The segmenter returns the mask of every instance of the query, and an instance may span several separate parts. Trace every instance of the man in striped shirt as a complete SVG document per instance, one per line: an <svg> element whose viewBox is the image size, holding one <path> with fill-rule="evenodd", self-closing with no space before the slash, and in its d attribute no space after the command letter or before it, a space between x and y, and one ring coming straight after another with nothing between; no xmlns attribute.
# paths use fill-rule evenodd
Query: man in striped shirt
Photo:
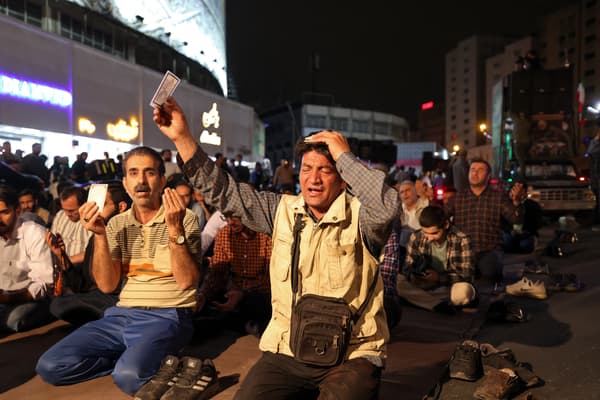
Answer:
<svg viewBox="0 0 600 400"><path fill-rule="evenodd" d="M196 306L196 290L200 277L197 263L200 246L200 230L193 212L185 208L181 199L173 189L165 188L166 183L164 163L157 152L147 147L139 147L130 151L125 158L123 183L134 204L131 209L112 218L106 227L95 202L87 202L79 209L84 227L94 233L94 251L92 265L92 273L99 289L106 293L112 292L123 282L118 304L106 310L103 318L84 325L59 342L45 353L38 362L37 371L44 380L56 385L71 384L110 374L118 387L128 394L133 394L156 373L165 355L179 353L192 337L193 329L191 315Z"/></svg>
<svg viewBox="0 0 600 400"><path fill-rule="evenodd" d="M85 191L79 187L71 186L62 190L59 196L60 199L61 209L54 218L51 229L52 233L60 235L65 243L66 251L72 264L78 264L83 262L85 254L85 249L92 233L79 223L80 219L79 208L85 201Z"/></svg>

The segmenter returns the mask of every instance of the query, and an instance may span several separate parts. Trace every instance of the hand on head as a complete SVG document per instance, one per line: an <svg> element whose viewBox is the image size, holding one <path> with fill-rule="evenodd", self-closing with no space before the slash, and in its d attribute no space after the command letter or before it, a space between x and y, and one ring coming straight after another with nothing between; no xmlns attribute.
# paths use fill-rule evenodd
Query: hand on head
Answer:
<svg viewBox="0 0 600 400"><path fill-rule="evenodd" d="M321 142L326 143L328 147L332 157L336 162L339 156L345 152L350 152L350 146L345 136L338 132L328 130L324 130L305 138L305 142Z"/></svg>

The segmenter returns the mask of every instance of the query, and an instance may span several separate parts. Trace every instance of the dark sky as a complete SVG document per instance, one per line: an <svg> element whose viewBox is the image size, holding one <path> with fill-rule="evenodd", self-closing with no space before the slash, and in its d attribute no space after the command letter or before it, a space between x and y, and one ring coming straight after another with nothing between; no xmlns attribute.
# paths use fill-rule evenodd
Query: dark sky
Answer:
<svg viewBox="0 0 600 400"><path fill-rule="evenodd" d="M421 103L429 100L442 101L444 93L444 65L445 53L454 47L458 41L476 33L492 33L513 35L517 38L532 33L536 17L573 2L569 0L513 0L491 1L454 0L412 1L404 0L368 1L344 0L226 0L228 65L236 84L239 100L261 112L290 101L298 100L303 92L310 92L313 85L310 69L310 56L314 51L320 55L320 67L316 79L316 91L332 95L338 106L386 112L409 118L413 123Z"/></svg>

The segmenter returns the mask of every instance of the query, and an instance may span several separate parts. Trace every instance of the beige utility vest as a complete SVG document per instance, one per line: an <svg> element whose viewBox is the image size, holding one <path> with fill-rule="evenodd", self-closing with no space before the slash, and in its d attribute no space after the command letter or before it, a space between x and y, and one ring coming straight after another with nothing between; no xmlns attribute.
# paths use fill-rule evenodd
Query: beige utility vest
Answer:
<svg viewBox="0 0 600 400"><path fill-rule="evenodd" d="M270 264L270 273L272 297L272 317L260 341L260 350L293 356L289 346L292 293L291 284L291 252L295 214L304 214L305 228L301 231L299 269L301 277L296 302L302 294L313 294L344 299L355 312L365 300L371 283L378 267L378 260L369 253L359 231L358 217L360 204L356 198L343 192L334 202L321 220L316 224L305 211L303 197L284 195L281 200L276 213L272 239L273 249ZM385 357L385 345L389 335L383 303L383 285L381 277L377 275L378 279L372 299L354 328L346 358L350 359L365 356Z"/></svg>

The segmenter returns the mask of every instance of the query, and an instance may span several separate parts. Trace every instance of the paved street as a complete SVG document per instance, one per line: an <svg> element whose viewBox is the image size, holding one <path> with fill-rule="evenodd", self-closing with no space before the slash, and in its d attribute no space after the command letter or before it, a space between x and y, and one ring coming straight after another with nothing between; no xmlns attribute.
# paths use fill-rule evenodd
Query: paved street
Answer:
<svg viewBox="0 0 600 400"><path fill-rule="evenodd" d="M520 303L532 317L529 322L517 324L483 323L485 304L477 314L469 315L464 313L453 317L439 315L406 307L402 323L393 330L387 366L382 382L381 399L420 400L440 375L455 346L467 337L483 343L490 343L497 347L511 347L519 361L530 363L534 372L544 380L544 384L531 390L536 399L558 400L581 399L600 399L600 325L597 321L600 304L600 233L578 230L579 240L576 253L562 258L542 258L549 264L551 272L574 273L586 284L585 290L577 293L553 293L546 301L507 296L505 300ZM13 335L0 339L0 372L4 378L0 382L0 399L78 399L84 392L87 400L124 399L129 398L114 386L110 376L66 387L51 387L32 372L37 358L46 348L70 331L63 323L58 322L44 328L25 334ZM249 336L239 338L227 331L211 339L201 341L186 349L186 355L213 359L222 376L239 372L243 379L248 370L260 355L256 338ZM441 399L470 399L477 384L451 380L443 386ZM216 400L232 399L237 385L215 396ZM541 244L551 236L552 229L547 227L543 233ZM526 258L521 257L507 257L507 263L513 263ZM536 275L531 278L547 280L546 275Z"/></svg>

